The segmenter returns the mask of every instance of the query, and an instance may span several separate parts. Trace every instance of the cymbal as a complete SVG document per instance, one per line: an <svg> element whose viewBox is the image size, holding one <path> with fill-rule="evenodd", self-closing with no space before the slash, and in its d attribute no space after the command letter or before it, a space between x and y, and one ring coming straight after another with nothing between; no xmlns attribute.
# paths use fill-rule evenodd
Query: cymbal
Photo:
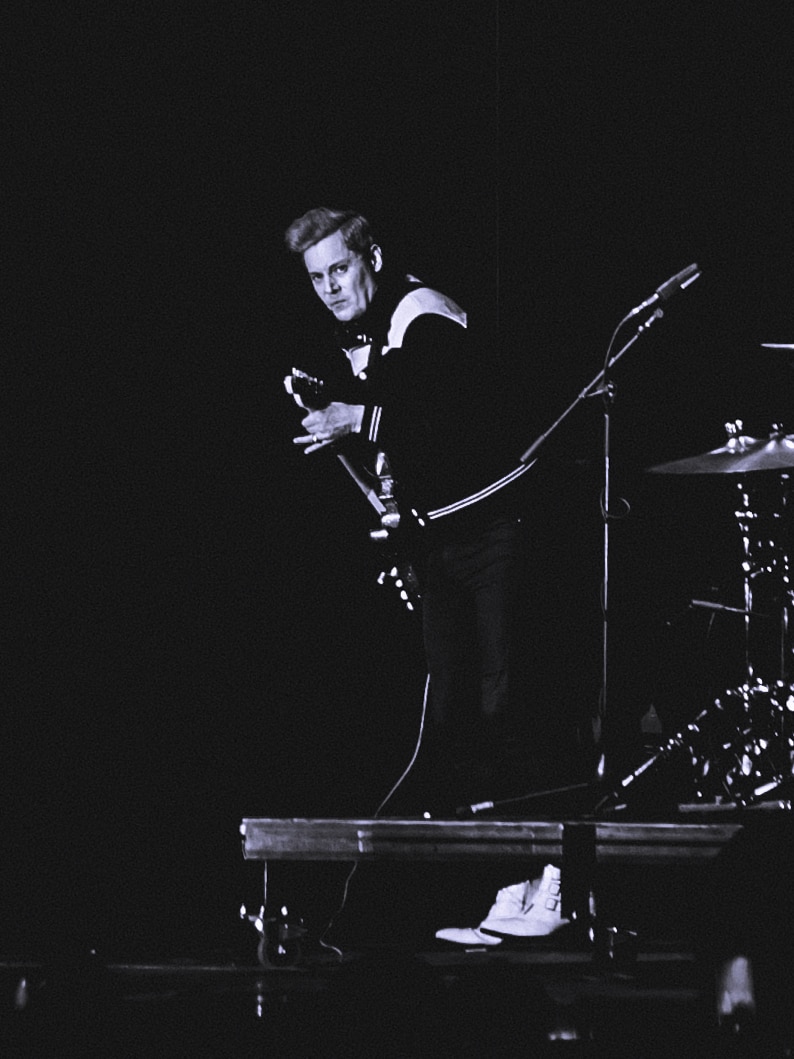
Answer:
<svg viewBox="0 0 794 1059"><path fill-rule="evenodd" d="M767 438L758 438L742 435L731 438L724 446L699 455L647 468L651 473L674 474L733 474L775 470L782 471L786 468L794 466L794 436L774 434Z"/></svg>

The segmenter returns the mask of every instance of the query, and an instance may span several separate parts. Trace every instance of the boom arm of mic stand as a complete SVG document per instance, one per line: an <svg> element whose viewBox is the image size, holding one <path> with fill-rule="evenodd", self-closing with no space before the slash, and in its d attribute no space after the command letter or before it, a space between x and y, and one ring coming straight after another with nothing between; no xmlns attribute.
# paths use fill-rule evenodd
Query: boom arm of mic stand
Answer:
<svg viewBox="0 0 794 1059"><path fill-rule="evenodd" d="M521 462L525 464L529 462L540 448L562 423L578 406L582 401L599 393L608 371L614 366L645 331L650 327L654 320L660 318L663 314L662 309L656 309L649 319L637 329L635 333L620 351L611 358L605 366L591 382L583 389L569 406L548 429L533 442L520 458Z"/></svg>

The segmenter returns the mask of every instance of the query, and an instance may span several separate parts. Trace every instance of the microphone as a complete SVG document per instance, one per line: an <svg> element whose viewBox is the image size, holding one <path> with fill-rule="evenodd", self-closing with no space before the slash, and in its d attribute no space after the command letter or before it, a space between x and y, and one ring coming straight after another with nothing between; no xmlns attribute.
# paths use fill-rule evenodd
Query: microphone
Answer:
<svg viewBox="0 0 794 1059"><path fill-rule="evenodd" d="M672 277L658 288L655 293L636 307L628 314L627 319L632 317L658 302L665 301L680 289L684 289L697 279L700 274L698 264L692 264Z"/></svg>

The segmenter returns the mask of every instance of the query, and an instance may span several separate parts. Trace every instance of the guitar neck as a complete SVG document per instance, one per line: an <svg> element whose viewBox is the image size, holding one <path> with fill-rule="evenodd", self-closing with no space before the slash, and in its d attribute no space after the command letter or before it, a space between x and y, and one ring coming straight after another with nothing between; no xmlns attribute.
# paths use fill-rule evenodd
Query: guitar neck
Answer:
<svg viewBox="0 0 794 1059"><path fill-rule="evenodd" d="M380 516L384 515L387 509L376 491L372 486L357 470L348 458L342 454L337 454L339 461L362 492L371 505Z"/></svg>

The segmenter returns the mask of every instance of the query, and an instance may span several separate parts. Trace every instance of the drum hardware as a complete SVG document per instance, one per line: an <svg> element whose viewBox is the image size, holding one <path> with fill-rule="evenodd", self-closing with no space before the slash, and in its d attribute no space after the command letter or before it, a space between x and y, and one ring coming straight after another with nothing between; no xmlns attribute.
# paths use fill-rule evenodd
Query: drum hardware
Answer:
<svg viewBox="0 0 794 1059"><path fill-rule="evenodd" d="M617 787L599 802L595 812L607 809L622 810L627 808L627 794L638 779L659 773L663 766L676 762L684 773L686 801L706 805L718 802L742 808L753 806L788 783L794 775L794 687L781 681L771 685L760 682L729 691L703 710L691 723L667 740L657 751L621 780Z"/></svg>
<svg viewBox="0 0 794 1059"><path fill-rule="evenodd" d="M693 738L697 754L696 798L702 801L727 798L739 807L751 806L783 786L794 774L794 688L781 680L771 684L760 681L727 692L715 701L698 727L699 747Z"/></svg>
<svg viewBox="0 0 794 1059"><path fill-rule="evenodd" d="M726 424L727 444L702 454L649 468L652 473L741 475L738 485L740 500L734 513L741 537L743 598L741 607L694 599L689 606L733 613L743 617L745 634L745 679L739 687L725 692L629 775L596 808L625 808L625 792L641 777L657 772L660 766L674 759L683 764L696 802L725 801L743 809L758 803L794 778L794 686L790 682L790 612L793 603L789 554L790 515L789 511L790 479L786 469L794 467L794 436L785 434L777 424L766 439L744 435L741 420ZM756 658L757 647L769 647L768 624L756 642L753 635L758 620L775 619L779 634L775 662L778 672L773 680L764 680L757 673L772 662L770 657Z"/></svg>
<svg viewBox="0 0 794 1059"><path fill-rule="evenodd" d="M743 424L740 419L725 425L729 436L726 444L717 448L695 456L658 465L648 468L650 473L671 474L739 474L762 471L780 471L785 467L794 468L794 435L785 435L777 424L767 438L757 438L742 434Z"/></svg>
<svg viewBox="0 0 794 1059"><path fill-rule="evenodd" d="M731 613L746 616L749 612L745 609L726 605L711 601L696 599L689 600L689 607Z"/></svg>

